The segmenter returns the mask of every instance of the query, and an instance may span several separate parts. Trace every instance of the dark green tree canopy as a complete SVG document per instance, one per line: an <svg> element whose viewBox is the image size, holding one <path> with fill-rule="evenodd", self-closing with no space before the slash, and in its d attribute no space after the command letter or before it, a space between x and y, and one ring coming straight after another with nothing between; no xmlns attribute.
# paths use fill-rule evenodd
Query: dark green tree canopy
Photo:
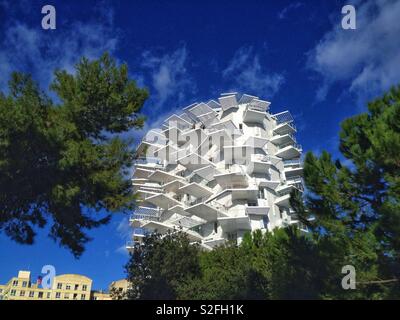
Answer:
<svg viewBox="0 0 400 320"><path fill-rule="evenodd" d="M144 117L139 113L148 95L147 91L138 87L128 76L127 65L118 66L108 54L104 54L99 60L90 61L84 58L76 65L75 74L70 74L65 71L56 71L51 88L58 97L58 103L51 100L27 74L14 73L9 83L9 93L0 93L0 229L13 240L21 243L32 244L35 237L35 229L44 227L51 220L50 236L67 248L77 257L83 252L85 244L89 239L84 230L97 227L108 222L110 218L110 212L121 211L132 208L134 201L128 174L132 158L131 141L121 138L118 134L143 126Z"/></svg>

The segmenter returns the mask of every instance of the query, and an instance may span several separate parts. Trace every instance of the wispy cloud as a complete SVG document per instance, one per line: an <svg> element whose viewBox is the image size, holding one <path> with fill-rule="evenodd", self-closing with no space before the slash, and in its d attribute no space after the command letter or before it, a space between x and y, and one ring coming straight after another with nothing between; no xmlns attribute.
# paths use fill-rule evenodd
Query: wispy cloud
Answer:
<svg viewBox="0 0 400 320"><path fill-rule="evenodd" d="M304 4L300 2L296 2L289 4L289 5L281 10L278 14L278 19L282 20L287 18L289 12L293 11L303 6Z"/></svg>
<svg viewBox="0 0 400 320"><path fill-rule="evenodd" d="M15 19L11 13L5 23L6 27L2 31L2 39L0 48L0 72L2 76L0 80L0 88L4 89L8 80L11 71L21 71L30 73L46 90L52 79L54 70L58 68L72 72L75 65L82 56L92 59L100 56L103 52L107 51L112 54L115 50L118 42L118 31L114 28L113 19L113 11L109 9L105 10L103 6L100 5L95 9L97 18L83 22L79 21L72 22L68 27L58 28L55 30L43 30L35 26L30 26L24 21Z"/></svg>
<svg viewBox="0 0 400 320"><path fill-rule="evenodd" d="M153 95L149 103L155 112L159 112L159 108L166 106L167 102L175 104L175 106L183 101L187 98L188 94L194 94L196 90L196 86L195 82L191 77L187 69L188 61L188 53L186 47L184 45L172 52L157 53L150 51L145 51L142 56L142 66L147 72L147 76L150 78L152 91Z"/></svg>
<svg viewBox="0 0 400 320"><path fill-rule="evenodd" d="M263 96L267 95L272 96L278 91L284 82L284 76L281 74L269 72L266 68L261 65L259 55L254 53L254 47L242 47L236 51L233 57L226 68L223 72L224 79L230 81L235 90L240 90L247 91L250 93L258 94Z"/></svg>
<svg viewBox="0 0 400 320"><path fill-rule="evenodd" d="M117 225L116 228L116 232L118 236L122 239L123 243L122 245L115 250L115 252L128 256L128 252L125 245L127 241L131 240L133 231L129 223L129 219L127 217L123 217Z"/></svg>
<svg viewBox="0 0 400 320"><path fill-rule="evenodd" d="M323 81L317 93L317 102L325 99L332 85L339 82L348 83L348 92L353 93L361 100L380 93L400 81L400 25L398 21L400 14L400 2L388 0L369 0L369 1L357 3L356 7L357 19L357 30L342 30L340 21L336 21L331 31L327 33L309 54L308 66L321 75Z"/></svg>

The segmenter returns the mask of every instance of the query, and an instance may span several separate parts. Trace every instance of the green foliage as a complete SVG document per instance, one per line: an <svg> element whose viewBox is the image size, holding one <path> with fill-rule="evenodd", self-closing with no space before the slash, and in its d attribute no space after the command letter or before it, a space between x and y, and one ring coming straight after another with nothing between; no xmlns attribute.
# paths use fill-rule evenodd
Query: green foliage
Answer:
<svg viewBox="0 0 400 320"><path fill-rule="evenodd" d="M127 295L129 299L176 299L178 296L178 286L187 282L190 278L195 277L199 274L198 249L197 245L191 245L186 235L179 232L180 233L168 234L162 238L160 235L154 234L146 237L143 245L137 244L132 252L130 261L126 266L130 288Z"/></svg>
<svg viewBox="0 0 400 320"><path fill-rule="evenodd" d="M301 218L312 229L315 238L324 243L341 249L339 253L328 251L330 256L335 257L340 265L351 264L356 267L357 281L362 285L354 296L365 298L378 298L399 297L400 259L400 175L400 126L400 86L368 104L368 112L346 119L342 124L340 135L340 150L346 159L347 167L339 161L334 162L326 151L319 158L310 153L305 156L304 173L305 182L309 192L306 198L306 205L302 207L297 202L294 206ZM311 222L306 221L312 214L316 219Z"/></svg>
<svg viewBox="0 0 400 320"><path fill-rule="evenodd" d="M51 220L50 236L69 249L77 258L83 252L85 244L89 239L84 231L108 223L110 216L103 211L112 212L133 208L134 200L128 175L133 152L130 147L130 141L122 139L117 135L131 129L142 127L144 119L139 113L142 106L148 95L146 90L138 88L133 80L129 79L126 65L119 66L106 53L98 60L90 61L84 58L78 63L74 74L70 74L65 71L56 71L54 80L51 87L61 103L56 104L40 90L37 84L26 74L14 73L9 83L9 93L0 95L0 230L17 242L29 244L34 242L36 227L42 228Z"/></svg>

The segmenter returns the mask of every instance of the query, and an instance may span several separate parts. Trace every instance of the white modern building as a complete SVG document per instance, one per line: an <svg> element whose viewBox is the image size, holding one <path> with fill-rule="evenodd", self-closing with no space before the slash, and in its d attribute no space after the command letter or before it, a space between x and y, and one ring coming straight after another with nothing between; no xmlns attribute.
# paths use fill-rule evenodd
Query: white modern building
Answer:
<svg viewBox="0 0 400 320"><path fill-rule="evenodd" d="M134 174L132 182L139 199L138 206L129 221L134 229L132 241L128 242L127 247L131 249L136 242L141 242L146 232L157 232L163 234L170 232L182 231L186 233L191 241L200 243L203 248L210 249L229 240L240 242L245 233L259 229L265 232L292 224L299 224L295 212L289 207L290 192L295 188L303 192L301 157L302 148L295 139L296 128L291 114L287 111L271 114L269 108L270 102L245 94L241 96L235 93L222 94L218 101L212 100L206 103L196 103L183 109L181 114L175 114L166 119L161 128L150 130L137 148Z"/></svg>

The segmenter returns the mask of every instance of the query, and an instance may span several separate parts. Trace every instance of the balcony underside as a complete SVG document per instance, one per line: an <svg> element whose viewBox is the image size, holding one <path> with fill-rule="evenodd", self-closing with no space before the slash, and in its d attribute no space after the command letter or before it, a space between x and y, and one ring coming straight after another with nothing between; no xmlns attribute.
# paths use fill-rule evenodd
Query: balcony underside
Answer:
<svg viewBox="0 0 400 320"><path fill-rule="evenodd" d="M197 183L193 182L180 188L179 191L181 193L186 193L194 196L198 198L208 197L213 193L211 189L205 186L203 186Z"/></svg>
<svg viewBox="0 0 400 320"><path fill-rule="evenodd" d="M257 111L258 110L253 110L249 108L247 108L244 113L243 121L247 123L258 123L262 124L264 121L266 114L265 112Z"/></svg>
<svg viewBox="0 0 400 320"><path fill-rule="evenodd" d="M266 161L252 160L247 167L248 173L267 173L269 169L272 164L270 161Z"/></svg>
<svg viewBox="0 0 400 320"><path fill-rule="evenodd" d="M237 217L224 217L218 218L218 221L224 232L231 232L239 230L251 230L250 220L248 216L241 216Z"/></svg>
<svg viewBox="0 0 400 320"><path fill-rule="evenodd" d="M245 187L248 185L247 176L244 174L238 171L239 172L226 173L218 174L214 176L214 177L219 185L224 188L229 187L241 186Z"/></svg>
<svg viewBox="0 0 400 320"><path fill-rule="evenodd" d="M260 181L259 186L264 187L270 188L270 189L274 190L279 186L281 182L280 181L264 180L265 181Z"/></svg>
<svg viewBox="0 0 400 320"><path fill-rule="evenodd" d="M300 150L295 147L290 145L278 150L275 155L276 156L285 159L290 159L297 158L301 156L301 154Z"/></svg>
<svg viewBox="0 0 400 320"><path fill-rule="evenodd" d="M287 178L289 177L296 176L301 176L303 173L303 168L301 167L287 167L289 168L285 168L284 171Z"/></svg>
<svg viewBox="0 0 400 320"><path fill-rule="evenodd" d="M167 172L159 170L157 170L147 178L149 178L149 180L158 182L166 184L165 183L171 182L175 180L183 180L183 178Z"/></svg>
<svg viewBox="0 0 400 320"><path fill-rule="evenodd" d="M281 145L291 143L295 143L295 141L292 136L288 134L283 134L285 135L277 135L273 137L270 141L274 144L277 145Z"/></svg>
<svg viewBox="0 0 400 320"><path fill-rule="evenodd" d="M257 215L268 216L268 215L270 208L271 207L263 206L248 206L247 208L246 206L246 211L247 215Z"/></svg>
<svg viewBox="0 0 400 320"><path fill-rule="evenodd" d="M136 178L143 179L147 179L153 172L154 174L154 170L141 168L136 168L134 173L134 177Z"/></svg>
<svg viewBox="0 0 400 320"><path fill-rule="evenodd" d="M287 195L284 195L280 197L276 198L275 203L276 205L285 207L289 207L290 205L289 201L290 199L290 194L285 194Z"/></svg>
<svg viewBox="0 0 400 320"><path fill-rule="evenodd" d="M213 163L205 159L196 153L191 153L191 154L183 156L182 158L178 159L178 163L179 163L188 169L192 171L208 166L212 165L213 167Z"/></svg>
<svg viewBox="0 0 400 320"><path fill-rule="evenodd" d="M295 133L296 131L296 129L292 127L289 123L282 123L278 125L273 129L273 133L279 135L281 135L289 133Z"/></svg>
<svg viewBox="0 0 400 320"><path fill-rule="evenodd" d="M218 216L221 215L221 212L215 208L204 203L200 203L186 209L187 212L207 221L216 221Z"/></svg>
<svg viewBox="0 0 400 320"><path fill-rule="evenodd" d="M173 207L177 205L180 205L180 202L177 200L170 197L165 194L159 194L155 195L148 197L145 198L146 202L152 203L153 204L158 207L168 210Z"/></svg>
<svg viewBox="0 0 400 320"><path fill-rule="evenodd" d="M176 193L177 192L179 188L184 187L182 186L187 185L185 184L187 183L180 179L177 179L166 183L162 185L164 191L167 192L172 192Z"/></svg>
<svg viewBox="0 0 400 320"><path fill-rule="evenodd" d="M245 145L255 146L253 147L255 148L263 148L268 141L269 141L268 138L253 136L251 136L246 140Z"/></svg>

